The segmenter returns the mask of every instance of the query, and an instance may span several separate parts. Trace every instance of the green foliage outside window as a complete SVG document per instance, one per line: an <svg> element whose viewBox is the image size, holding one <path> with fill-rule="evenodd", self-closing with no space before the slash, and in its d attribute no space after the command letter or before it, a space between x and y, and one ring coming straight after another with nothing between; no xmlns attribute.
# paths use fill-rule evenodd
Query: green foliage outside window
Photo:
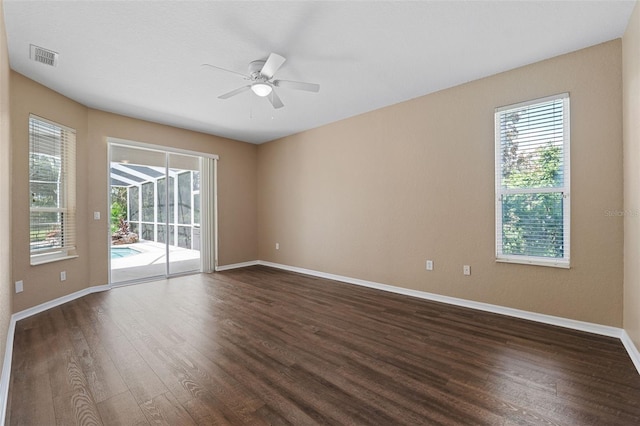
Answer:
<svg viewBox="0 0 640 426"><path fill-rule="evenodd" d="M30 186L30 203L31 207L44 208L58 208L60 200L61 161L59 157L46 154L32 152L30 155L29 174ZM60 237L60 229L62 221L60 212L48 211L31 211L30 243L41 243L48 240L50 244L59 246L61 244Z"/></svg>
<svg viewBox="0 0 640 426"><path fill-rule="evenodd" d="M111 209L110 226L112 234L118 231L120 226L120 218L127 220L127 188L123 187L111 186Z"/></svg>
<svg viewBox="0 0 640 426"><path fill-rule="evenodd" d="M502 154L502 172L501 183L503 188L514 189L527 189L558 188L558 191L548 192L531 192L502 194L502 253L508 255L517 255L562 258L564 254L564 224L562 187L564 183L562 143L550 141L535 148L521 149L518 139L519 132L517 124L521 118L517 111L505 115Z"/></svg>

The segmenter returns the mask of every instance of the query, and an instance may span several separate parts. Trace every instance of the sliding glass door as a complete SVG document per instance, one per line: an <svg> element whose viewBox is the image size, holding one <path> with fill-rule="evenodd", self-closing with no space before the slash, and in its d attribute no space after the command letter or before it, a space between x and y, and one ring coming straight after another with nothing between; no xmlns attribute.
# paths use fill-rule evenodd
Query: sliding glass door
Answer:
<svg viewBox="0 0 640 426"><path fill-rule="evenodd" d="M167 193L167 197L171 218L166 225L159 225L167 228L169 249L168 257L169 261L169 274L178 274L200 270L200 185L200 159L193 156L170 153L168 157L169 171L171 175L175 176L169 186L174 188ZM174 215L171 214L171 209L174 209Z"/></svg>
<svg viewBox="0 0 640 426"><path fill-rule="evenodd" d="M213 213L201 208L201 167L208 159L195 155L170 152L154 149L110 143L110 196L111 218L110 265L110 283L116 284L155 279L173 275L203 271L201 252L202 244L211 244L212 238L202 238L200 222L202 217L208 217Z"/></svg>

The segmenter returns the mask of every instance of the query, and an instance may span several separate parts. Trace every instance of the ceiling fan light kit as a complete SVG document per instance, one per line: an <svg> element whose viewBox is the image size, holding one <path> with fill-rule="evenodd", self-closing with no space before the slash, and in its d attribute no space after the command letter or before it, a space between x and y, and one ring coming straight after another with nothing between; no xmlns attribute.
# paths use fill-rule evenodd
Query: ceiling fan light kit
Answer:
<svg viewBox="0 0 640 426"><path fill-rule="evenodd" d="M269 84L265 83L258 82L251 85L252 90L257 96L262 97L268 96L272 91L273 89Z"/></svg>
<svg viewBox="0 0 640 426"><path fill-rule="evenodd" d="M284 105L274 90L275 87L280 87L317 93L320 87L318 84L283 80L274 80L274 75L287 59L275 53L271 53L266 61L262 60L253 61L249 64L248 71L248 75L246 75L210 64L203 64L203 66L207 66L224 71L240 75L246 80L251 82L249 85L238 88L230 92L218 96L219 99L227 99L250 89L258 96L267 98L275 109L282 108Z"/></svg>

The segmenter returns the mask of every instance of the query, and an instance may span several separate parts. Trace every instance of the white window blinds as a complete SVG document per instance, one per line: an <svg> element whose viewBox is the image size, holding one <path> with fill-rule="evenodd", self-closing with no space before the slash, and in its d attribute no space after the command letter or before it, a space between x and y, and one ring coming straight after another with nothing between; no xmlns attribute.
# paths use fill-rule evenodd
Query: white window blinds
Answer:
<svg viewBox="0 0 640 426"><path fill-rule="evenodd" d="M76 131L35 116L31 115L29 119L29 171L30 193L30 247L32 264L72 255L76 247L76 207L75 192L76 170L75 166L76 150Z"/></svg>
<svg viewBox="0 0 640 426"><path fill-rule="evenodd" d="M496 256L498 261L569 267L570 204L569 199L569 97L568 93L496 109L495 118L496 148Z"/></svg>

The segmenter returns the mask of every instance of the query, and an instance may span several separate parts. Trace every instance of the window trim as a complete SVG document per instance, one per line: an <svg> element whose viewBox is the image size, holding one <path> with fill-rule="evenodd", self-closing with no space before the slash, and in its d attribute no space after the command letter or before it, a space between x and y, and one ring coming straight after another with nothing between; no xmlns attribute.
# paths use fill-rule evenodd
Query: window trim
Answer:
<svg viewBox="0 0 640 426"><path fill-rule="evenodd" d="M76 254L69 254L72 252L69 250L61 250L59 251L35 254L32 254L31 257L30 265L34 266L63 260L73 259L80 257Z"/></svg>
<svg viewBox="0 0 640 426"><path fill-rule="evenodd" d="M570 96L568 92L558 94L495 108L494 120L495 156L495 237L496 263L510 263L552 267L570 269L570 220L571 216L570 207L571 202L570 167ZM503 112L560 99L563 101L563 182L563 188L534 188L512 189L502 188L500 178L502 170L502 145L500 129L500 118ZM563 196L563 247L564 258L552 258L536 256L503 254L501 240L502 242L502 196L510 194L535 193L555 193L561 192Z"/></svg>
<svg viewBox="0 0 640 426"><path fill-rule="evenodd" d="M29 217L32 212L51 210L62 213L69 213L72 217L72 227L73 245L46 249L34 250L30 247L30 265L34 266L62 260L77 258L76 243L77 230L76 213L77 208L76 197L76 144L76 130L67 126L55 122L34 114L29 114L28 123L29 153L29 158L31 158L32 151L31 144L31 121L36 120L59 128L63 131L73 136L72 140L68 140L64 143L73 143L71 150L73 154L71 158L66 154L62 160L68 163L65 169L68 170L65 174L65 187L63 191L66 202L65 207L50 207L46 208L32 207L29 201ZM29 235L31 235L31 218L29 224Z"/></svg>

